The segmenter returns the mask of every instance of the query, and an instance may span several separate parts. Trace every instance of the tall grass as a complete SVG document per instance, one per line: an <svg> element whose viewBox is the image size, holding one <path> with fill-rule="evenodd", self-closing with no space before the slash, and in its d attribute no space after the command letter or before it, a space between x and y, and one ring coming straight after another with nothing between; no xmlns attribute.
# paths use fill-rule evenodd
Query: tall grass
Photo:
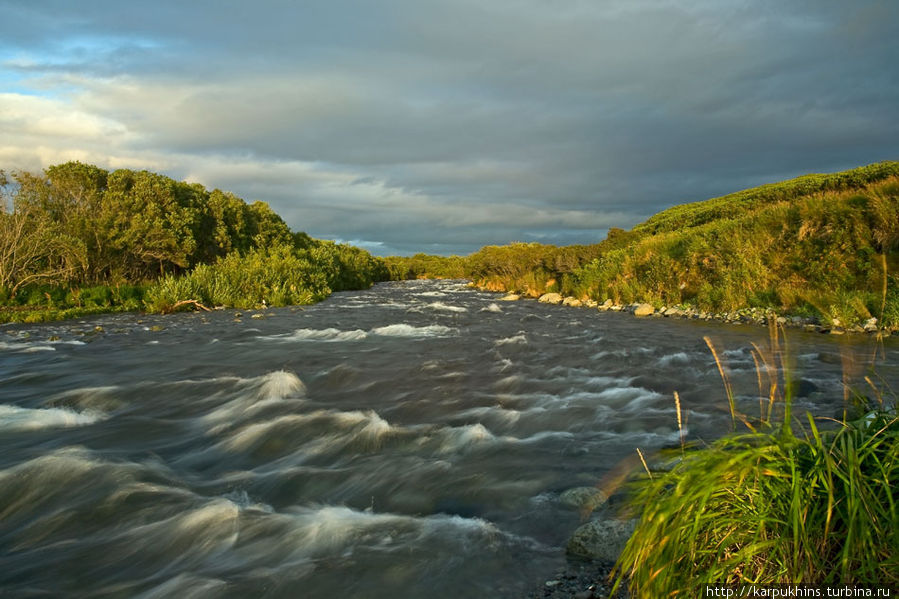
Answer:
<svg viewBox="0 0 899 599"><path fill-rule="evenodd" d="M741 420L750 428L748 433L728 435L706 446L689 445L671 453L671 470L641 474L630 504L639 516L639 524L616 564L616 587L626 580L633 597L699 597L707 583L740 583L899 584L899 418L895 409L877 391L873 405L865 404L862 417L838 422L838 427L822 430L810 414L802 425L791 420L791 390L788 384L781 386L774 365L788 360L774 339L770 349L755 348L759 388L768 392L769 402L760 401L760 417L754 423L731 407L733 421ZM776 401L785 407L778 423L771 415Z"/></svg>

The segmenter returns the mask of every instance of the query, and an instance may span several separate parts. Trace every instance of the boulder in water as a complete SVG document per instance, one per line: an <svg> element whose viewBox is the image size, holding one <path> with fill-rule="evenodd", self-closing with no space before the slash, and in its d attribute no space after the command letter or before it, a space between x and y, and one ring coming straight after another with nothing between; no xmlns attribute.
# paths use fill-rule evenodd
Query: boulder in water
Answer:
<svg viewBox="0 0 899 599"><path fill-rule="evenodd" d="M593 520L577 528L569 540L566 550L568 554L609 562L613 562L617 560L626 543L635 530L637 520L623 520L611 519L609 520Z"/></svg>
<svg viewBox="0 0 899 599"><path fill-rule="evenodd" d="M562 303L566 306L575 307L579 307L583 305L580 299L568 296L570 297L565 297Z"/></svg>
<svg viewBox="0 0 899 599"><path fill-rule="evenodd" d="M538 298L538 301L542 303L557 304L562 303L563 299L561 295L557 293L545 293Z"/></svg>
<svg viewBox="0 0 899 599"><path fill-rule="evenodd" d="M561 493L559 499L561 504L572 509L593 511L605 504L609 497L602 491L595 487L576 487L567 490Z"/></svg>
<svg viewBox="0 0 899 599"><path fill-rule="evenodd" d="M655 311L652 305L644 303L638 305L634 308L633 315L640 317L648 316L652 315Z"/></svg>
<svg viewBox="0 0 899 599"><path fill-rule="evenodd" d="M520 299L520 297L518 294L510 293L500 298L500 301L516 301Z"/></svg>

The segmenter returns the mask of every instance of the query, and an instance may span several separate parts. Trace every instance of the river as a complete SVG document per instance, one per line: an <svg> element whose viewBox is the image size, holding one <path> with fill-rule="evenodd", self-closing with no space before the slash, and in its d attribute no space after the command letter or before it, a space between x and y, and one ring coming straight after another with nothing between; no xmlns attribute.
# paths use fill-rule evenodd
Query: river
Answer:
<svg viewBox="0 0 899 599"><path fill-rule="evenodd" d="M169 315L118 314L62 323L0 327L0 596L31 597L521 597L565 563L564 544L582 517L559 504L559 493L574 486L594 485L622 459L679 442L673 392L681 394L689 439L713 439L729 429L730 418L717 366L702 337L710 335L730 371L740 410L757 415L760 395L750 343L767 344L767 329L668 319L638 319L626 314L539 304L533 301L500 302L497 295L475 291L454 280L379 284L367 291L341 293L310 307ZM848 355L863 363L877 346L868 338L789 332L790 352L799 384L794 410L833 417L842 407L844 361ZM878 348L889 358L877 368L884 380L899 390L895 336Z"/></svg>

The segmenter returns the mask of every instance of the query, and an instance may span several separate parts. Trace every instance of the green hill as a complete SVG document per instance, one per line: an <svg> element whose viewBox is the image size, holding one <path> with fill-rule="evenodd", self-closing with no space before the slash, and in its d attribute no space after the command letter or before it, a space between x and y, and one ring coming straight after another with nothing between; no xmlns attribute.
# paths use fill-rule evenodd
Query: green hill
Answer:
<svg viewBox="0 0 899 599"><path fill-rule="evenodd" d="M687 305L713 313L751 307L768 308L784 313L817 317L829 326L834 319L845 325L877 318L880 324L899 329L899 162L883 162L838 173L808 175L703 201L676 206L658 213L629 231L612 229L606 239L594 245L560 247L519 243L506 246L488 246L465 258L389 259L394 277L408 265L415 276L426 276L442 269L464 274L486 289L524 293L533 296L550 291L601 302L608 299L620 304L644 301L658 306Z"/></svg>
<svg viewBox="0 0 899 599"><path fill-rule="evenodd" d="M870 184L899 175L899 162L887 161L832 174L811 174L778 183L768 184L707 200L674 206L654 215L644 222L634 227L633 231L641 235L648 235L698 226L716 220L736 217L768 205L792 201L818 193L832 191L843 191L864 188Z"/></svg>

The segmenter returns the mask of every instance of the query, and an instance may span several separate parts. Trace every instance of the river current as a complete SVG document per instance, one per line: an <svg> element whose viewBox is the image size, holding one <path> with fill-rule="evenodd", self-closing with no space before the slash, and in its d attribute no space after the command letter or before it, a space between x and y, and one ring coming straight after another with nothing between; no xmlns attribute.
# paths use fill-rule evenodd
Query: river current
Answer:
<svg viewBox="0 0 899 599"><path fill-rule="evenodd" d="M759 411L758 380L750 345L769 341L766 328L662 319L638 319L626 314L539 304L533 301L504 302L455 280L379 284L367 291L340 293L311 307L152 316L128 313L46 325L6 325L0 329L0 597L448 597L521 597L565 563L564 545L583 516L561 505L558 495L568 488L595 485L623 459L679 443L673 391L680 392L689 440L713 439L730 429L730 417L720 375L703 337L710 335L729 371L740 409L751 416ZM788 333L798 386L794 411L834 417L843 405L843 375L850 358L861 365L876 351L887 356L876 368L883 383L899 389L896 337L878 346L870 338ZM864 386L862 366L856 366L852 383Z"/></svg>

